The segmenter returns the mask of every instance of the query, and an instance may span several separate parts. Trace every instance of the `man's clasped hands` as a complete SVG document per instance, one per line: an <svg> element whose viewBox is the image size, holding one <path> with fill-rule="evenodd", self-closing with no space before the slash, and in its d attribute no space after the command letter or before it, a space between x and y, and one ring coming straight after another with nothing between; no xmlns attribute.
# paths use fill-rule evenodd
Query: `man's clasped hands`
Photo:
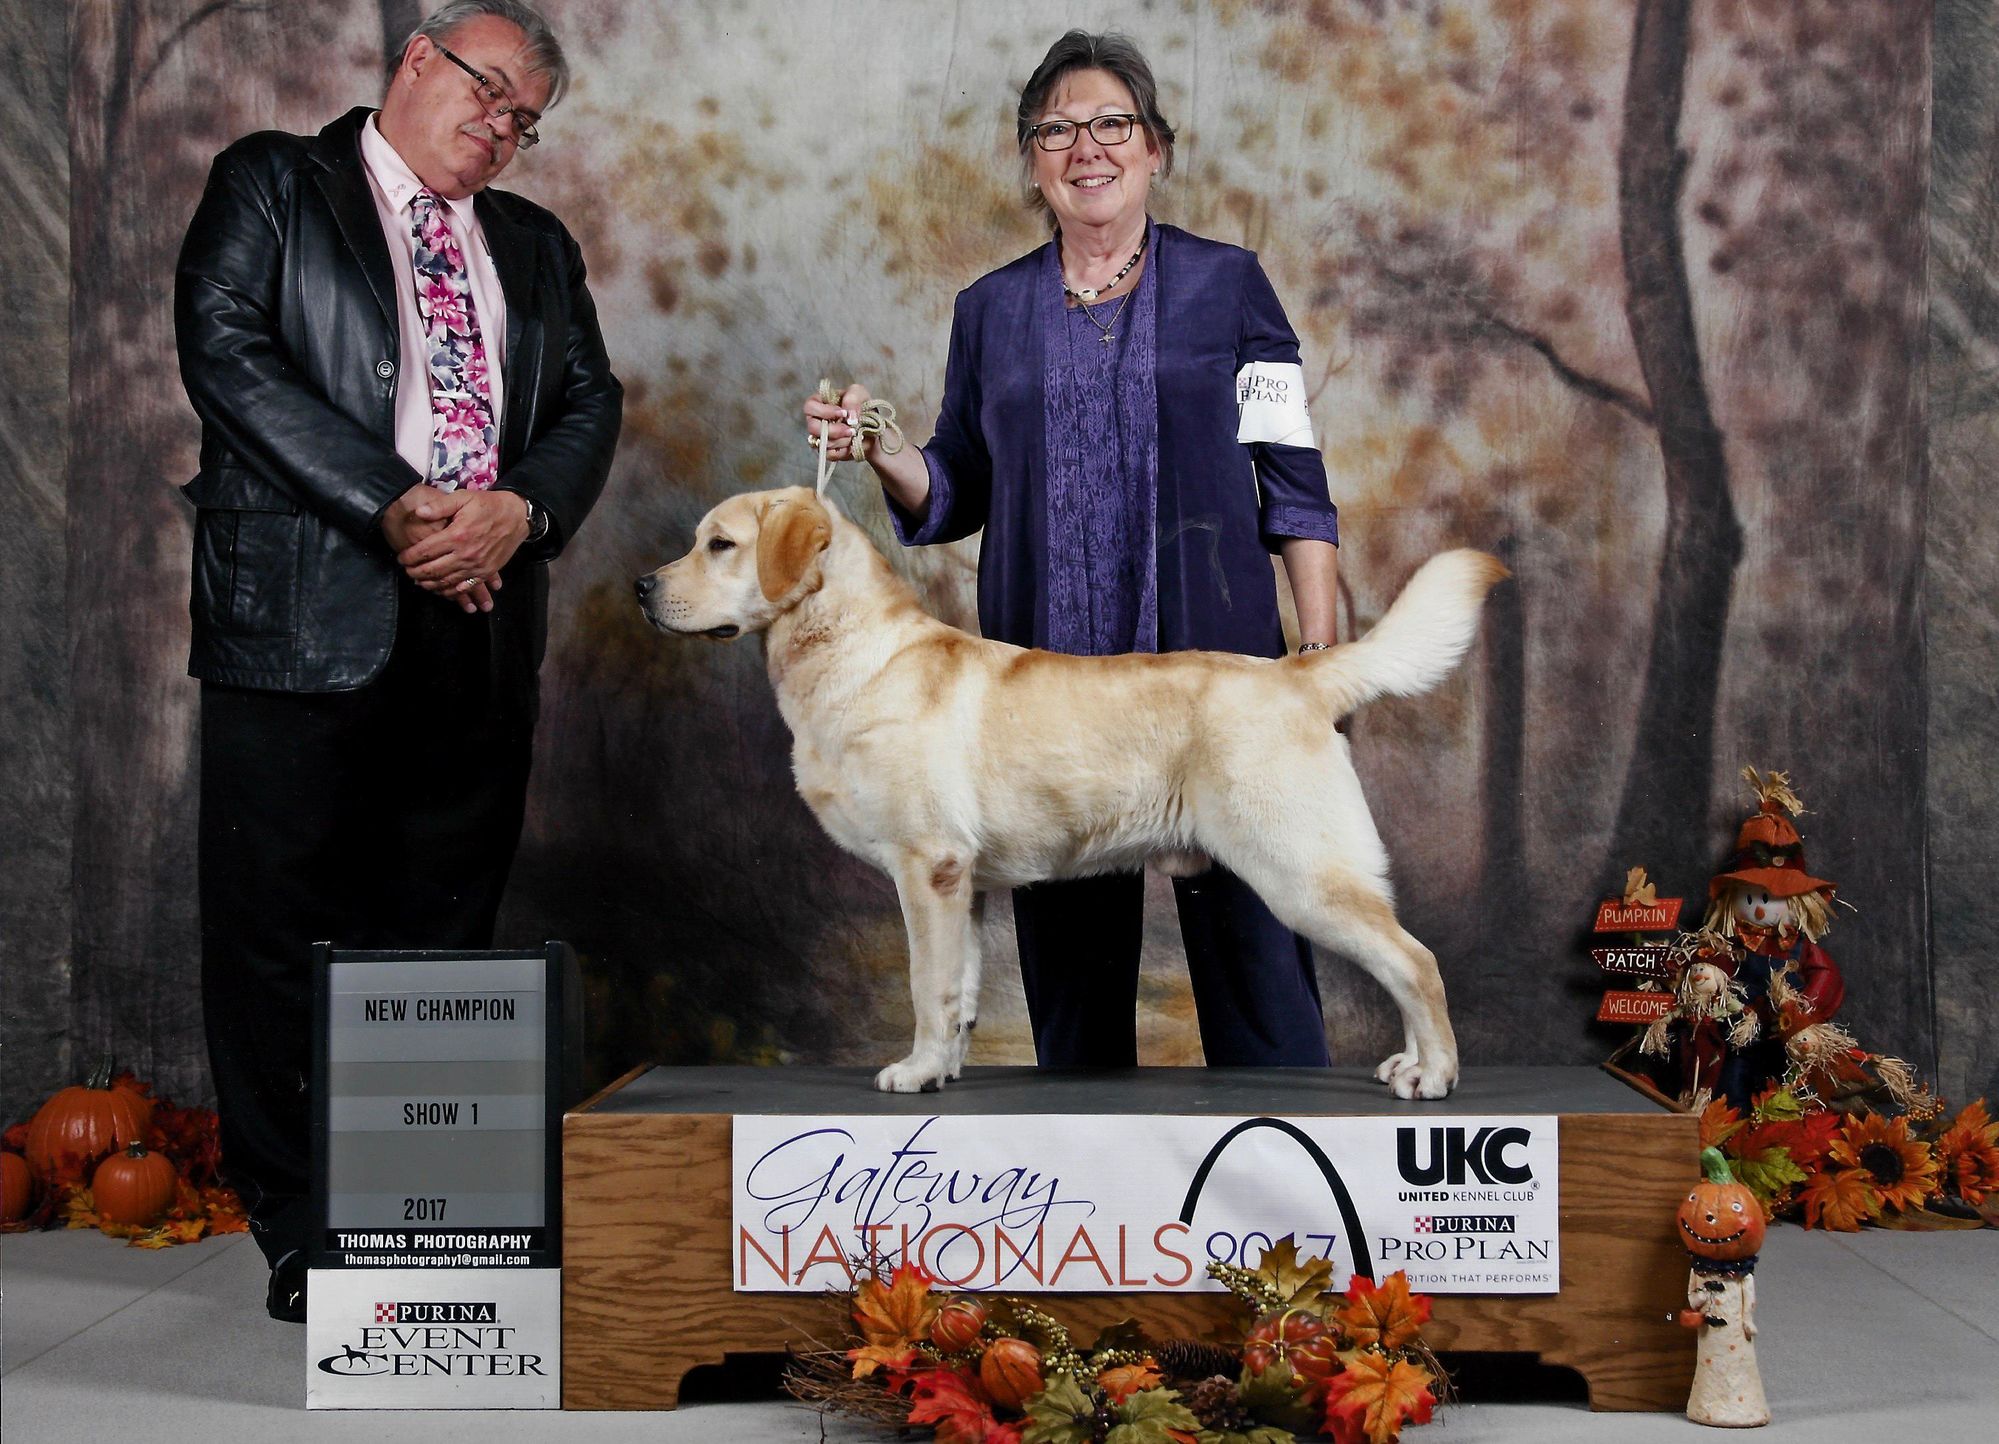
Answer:
<svg viewBox="0 0 1999 1444"><path fill-rule="evenodd" d="M411 487L382 513L381 529L406 574L420 587L453 600L468 613L493 610L493 592L501 588L500 572L529 532L529 510L524 496L508 491L461 489L448 492L424 483Z"/></svg>

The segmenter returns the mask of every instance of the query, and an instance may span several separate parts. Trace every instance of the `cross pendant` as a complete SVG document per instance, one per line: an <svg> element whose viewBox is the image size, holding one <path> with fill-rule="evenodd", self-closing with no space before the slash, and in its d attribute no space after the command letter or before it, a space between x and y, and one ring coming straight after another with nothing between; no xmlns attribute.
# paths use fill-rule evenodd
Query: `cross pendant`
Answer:
<svg viewBox="0 0 1999 1444"><path fill-rule="evenodd" d="M1115 340L1115 333L1110 331L1105 331L1101 338L1101 344L1108 345L1112 344Z"/></svg>

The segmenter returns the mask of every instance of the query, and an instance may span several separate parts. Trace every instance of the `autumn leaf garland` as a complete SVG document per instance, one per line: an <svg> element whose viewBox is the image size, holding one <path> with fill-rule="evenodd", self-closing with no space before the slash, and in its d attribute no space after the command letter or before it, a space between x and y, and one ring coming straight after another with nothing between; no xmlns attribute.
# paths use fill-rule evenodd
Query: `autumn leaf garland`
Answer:
<svg viewBox="0 0 1999 1444"><path fill-rule="evenodd" d="M1132 1321L1107 1329L1084 1350L1053 1317L1018 1299L939 1292L923 1269L910 1265L858 1278L849 1299L852 1346L799 1355L787 1382L793 1394L832 1410L898 1427L928 1426L940 1444L1289 1444L1306 1437L1393 1444L1405 1426L1430 1421L1441 1374L1419 1335L1432 1306L1399 1272L1380 1282L1356 1276L1344 1290L1333 1290L1330 1261L1300 1256L1289 1237L1265 1252L1255 1269L1215 1265L1209 1271L1251 1311L1239 1344L1229 1349L1186 1341L1152 1344ZM1198 1370L1220 1370L1197 1377L1176 1376L1161 1357Z"/></svg>

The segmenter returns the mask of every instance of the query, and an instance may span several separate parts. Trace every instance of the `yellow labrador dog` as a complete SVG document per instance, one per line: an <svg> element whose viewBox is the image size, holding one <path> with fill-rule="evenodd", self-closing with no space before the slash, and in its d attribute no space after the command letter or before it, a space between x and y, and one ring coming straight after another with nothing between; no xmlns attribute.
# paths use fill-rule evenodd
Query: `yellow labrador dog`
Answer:
<svg viewBox="0 0 1999 1444"><path fill-rule="evenodd" d="M764 632L768 673L793 739L798 790L831 836L894 880L908 932L915 1030L912 1052L876 1075L881 1091L929 1090L960 1074L977 1005L980 967L974 892L1155 865L1183 876L1218 861L1241 875L1288 927L1359 962L1388 990L1404 1017L1404 1046L1376 1071L1401 1098L1443 1098L1458 1078L1457 1048L1434 955L1397 924L1387 880L1388 861L1335 722L1375 696L1419 694L1436 684L1470 647L1485 592L1507 572L1491 556L1460 549L1430 559L1365 639L1310 655L1273 660L1207 652L1077 658L976 638L928 616L862 530L802 487L735 496L700 522L691 553L635 583L646 618L664 632L724 638Z"/></svg>

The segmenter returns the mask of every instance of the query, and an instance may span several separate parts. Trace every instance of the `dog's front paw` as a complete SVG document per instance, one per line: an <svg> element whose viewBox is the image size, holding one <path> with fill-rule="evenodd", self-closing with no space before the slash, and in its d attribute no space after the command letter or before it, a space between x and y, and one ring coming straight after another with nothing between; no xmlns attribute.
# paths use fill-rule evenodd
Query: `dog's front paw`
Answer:
<svg viewBox="0 0 1999 1444"><path fill-rule="evenodd" d="M944 1080L945 1071L941 1060L914 1054L881 1070L875 1075L874 1086L877 1091L896 1093L912 1093L938 1090Z"/></svg>
<svg viewBox="0 0 1999 1444"><path fill-rule="evenodd" d="M1384 1062L1377 1071L1377 1078L1388 1083L1397 1098L1434 1100L1448 1097L1458 1077L1454 1060L1447 1064L1427 1063L1408 1053L1399 1053Z"/></svg>
<svg viewBox="0 0 1999 1444"><path fill-rule="evenodd" d="M1393 1084L1397 1075L1417 1067L1418 1061L1416 1053L1412 1050L1395 1053L1384 1059L1374 1072L1378 1082Z"/></svg>

